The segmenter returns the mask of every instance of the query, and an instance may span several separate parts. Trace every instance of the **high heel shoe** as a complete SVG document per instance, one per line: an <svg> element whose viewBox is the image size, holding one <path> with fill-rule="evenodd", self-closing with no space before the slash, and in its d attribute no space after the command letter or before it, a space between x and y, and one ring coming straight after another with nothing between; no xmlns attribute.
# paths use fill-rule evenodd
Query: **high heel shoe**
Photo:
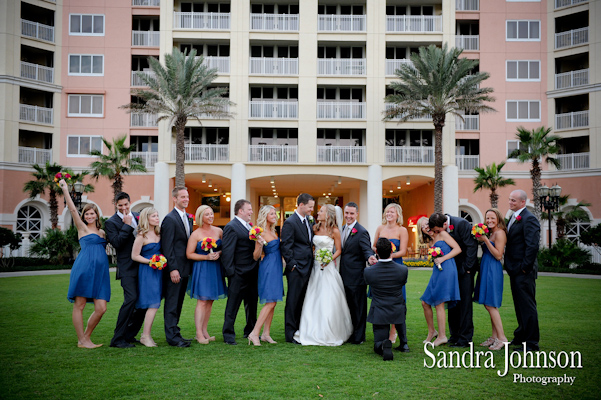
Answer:
<svg viewBox="0 0 601 400"><path fill-rule="evenodd" d="M197 336L195 338L198 343L203 344L209 344L209 339L207 339L203 337L202 338Z"/></svg>
<svg viewBox="0 0 601 400"><path fill-rule="evenodd" d="M261 344L259 339L260 338L251 334L249 334L248 337L248 344L250 345L251 343L251 341L254 346L261 346Z"/></svg>
<svg viewBox="0 0 601 400"><path fill-rule="evenodd" d="M150 335L141 335L140 339L140 343L147 347L157 347L156 343L153 340Z"/></svg>
<svg viewBox="0 0 601 400"><path fill-rule="evenodd" d="M446 337L438 337L433 343L434 347L440 346L441 345L445 345L448 341Z"/></svg>
<svg viewBox="0 0 601 400"><path fill-rule="evenodd" d="M263 335L261 337L260 335L260 340L265 342L273 344L277 344L278 343L269 336Z"/></svg>
<svg viewBox="0 0 601 400"><path fill-rule="evenodd" d="M491 346L495 343L496 339L496 338L493 337L489 337L488 339L480 344L480 346L487 347Z"/></svg>
<svg viewBox="0 0 601 400"><path fill-rule="evenodd" d="M428 336L423 342L424 344L432 341L433 340L438 337L438 333L439 332L435 331L434 332L431 337L429 334Z"/></svg>

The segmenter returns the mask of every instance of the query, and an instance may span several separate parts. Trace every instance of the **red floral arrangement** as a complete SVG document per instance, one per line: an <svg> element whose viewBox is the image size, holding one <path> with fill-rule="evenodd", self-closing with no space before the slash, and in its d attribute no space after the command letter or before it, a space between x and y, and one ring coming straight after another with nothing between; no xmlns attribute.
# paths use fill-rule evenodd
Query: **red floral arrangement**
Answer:
<svg viewBox="0 0 601 400"><path fill-rule="evenodd" d="M351 236L357 233L359 231L355 228L354 227L351 231Z"/></svg>
<svg viewBox="0 0 601 400"><path fill-rule="evenodd" d="M516 222L520 222L522 218L521 215L518 215L516 218Z"/></svg>
<svg viewBox="0 0 601 400"><path fill-rule="evenodd" d="M160 270L164 269L167 265L167 260L164 255L160 254L156 254L151 257L150 261L149 266L154 269Z"/></svg>
<svg viewBox="0 0 601 400"><path fill-rule="evenodd" d="M448 226L449 231L452 232L454 231L454 224L453 226L452 224Z"/></svg>
<svg viewBox="0 0 601 400"><path fill-rule="evenodd" d="M54 181L60 189L60 186L59 181L62 179L64 179L68 186L72 184L71 178L73 177L68 173L65 173L59 172L54 177Z"/></svg>

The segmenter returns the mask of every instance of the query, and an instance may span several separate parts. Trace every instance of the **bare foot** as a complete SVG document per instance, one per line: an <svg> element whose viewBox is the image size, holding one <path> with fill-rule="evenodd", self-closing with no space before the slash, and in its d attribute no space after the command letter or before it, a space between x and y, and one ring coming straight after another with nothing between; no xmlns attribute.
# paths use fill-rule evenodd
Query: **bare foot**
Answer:
<svg viewBox="0 0 601 400"><path fill-rule="evenodd" d="M90 341L86 341L84 342L78 342L78 348L85 348L90 349L97 348L102 346L102 344L97 345L93 343Z"/></svg>
<svg viewBox="0 0 601 400"><path fill-rule="evenodd" d="M444 337L438 337L434 342L434 347L446 344L448 341L446 336L442 336Z"/></svg>

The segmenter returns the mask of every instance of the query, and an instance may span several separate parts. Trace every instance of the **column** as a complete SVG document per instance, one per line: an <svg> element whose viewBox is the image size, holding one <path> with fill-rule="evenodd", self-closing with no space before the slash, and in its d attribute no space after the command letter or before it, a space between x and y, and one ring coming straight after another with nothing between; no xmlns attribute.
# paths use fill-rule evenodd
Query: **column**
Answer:
<svg viewBox="0 0 601 400"><path fill-rule="evenodd" d="M375 164L368 167L367 191L367 203L363 210L367 212L367 224L366 228L373 240L377 227L380 225L382 216L382 166Z"/></svg>
<svg viewBox="0 0 601 400"><path fill-rule="evenodd" d="M443 167L443 212L453 216L459 216L459 211L458 176L458 167L454 165L447 165Z"/></svg>
<svg viewBox="0 0 601 400"><path fill-rule="evenodd" d="M154 207L158 211L161 221L170 211L170 199L171 195L169 177L169 167L167 163L163 162L158 162L155 164L154 183Z"/></svg>
<svg viewBox="0 0 601 400"><path fill-rule="evenodd" d="M232 165L231 184L231 203L230 201L231 214L232 218L235 215L234 210L236 201L243 199L247 199L247 192L246 171L244 163L236 163Z"/></svg>

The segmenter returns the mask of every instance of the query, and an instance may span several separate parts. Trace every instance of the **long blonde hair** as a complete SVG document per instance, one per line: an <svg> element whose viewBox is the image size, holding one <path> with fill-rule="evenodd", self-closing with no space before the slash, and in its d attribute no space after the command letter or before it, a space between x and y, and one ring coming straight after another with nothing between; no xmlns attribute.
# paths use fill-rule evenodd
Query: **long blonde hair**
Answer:
<svg viewBox="0 0 601 400"><path fill-rule="evenodd" d="M206 205L202 205L197 208L195 215L196 223L200 229L203 225L203 217L206 210L211 208L210 206Z"/></svg>
<svg viewBox="0 0 601 400"><path fill-rule="evenodd" d="M429 222L429 218L424 216L424 217L419 218L416 224L419 231L418 240L419 243L428 245L432 240L430 236L426 234L422 231L422 227L424 222L427 223Z"/></svg>
<svg viewBox="0 0 601 400"><path fill-rule="evenodd" d="M270 205L264 205L259 210L256 222L257 226L258 226L264 229L264 230L267 229L267 221L266 219L270 211L272 210L276 211L274 207ZM271 228L271 232L275 235L276 235L275 224L272 224Z"/></svg>
<svg viewBox="0 0 601 400"><path fill-rule="evenodd" d="M336 210L334 206L330 204L326 204L322 207L326 207L326 217L325 221L319 221L314 225L313 230L315 232L319 231L323 224L328 232L329 236L332 236L334 227L337 227L336 218Z"/></svg>
<svg viewBox="0 0 601 400"><path fill-rule="evenodd" d="M155 208L151 207L145 207L140 213L140 217L138 223L138 232L144 237L146 237L146 234L150 231L149 216L153 214L159 212ZM160 226L158 225L154 227L154 231L157 236L161 235L160 234Z"/></svg>
<svg viewBox="0 0 601 400"><path fill-rule="evenodd" d="M402 209L400 205L396 203L392 203L388 205L385 207L382 217L382 224L385 225L387 224L386 215L386 213L389 209L394 208L397 214L397 217L396 224L402 227L404 222L403 218L403 214Z"/></svg>

